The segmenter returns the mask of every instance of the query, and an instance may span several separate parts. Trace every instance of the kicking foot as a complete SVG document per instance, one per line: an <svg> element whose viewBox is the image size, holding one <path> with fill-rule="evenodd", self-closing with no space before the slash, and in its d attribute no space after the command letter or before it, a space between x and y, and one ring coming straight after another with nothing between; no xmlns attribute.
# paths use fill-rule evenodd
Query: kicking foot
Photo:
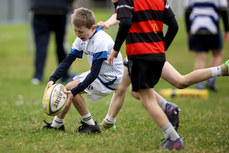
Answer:
<svg viewBox="0 0 229 153"><path fill-rule="evenodd" d="M101 129L105 129L113 131L117 130L116 129L116 128L115 124L110 124L105 121L103 121L100 126Z"/></svg>
<svg viewBox="0 0 229 153"><path fill-rule="evenodd" d="M222 72L222 76L229 76L229 60L227 60L224 64L220 65Z"/></svg>

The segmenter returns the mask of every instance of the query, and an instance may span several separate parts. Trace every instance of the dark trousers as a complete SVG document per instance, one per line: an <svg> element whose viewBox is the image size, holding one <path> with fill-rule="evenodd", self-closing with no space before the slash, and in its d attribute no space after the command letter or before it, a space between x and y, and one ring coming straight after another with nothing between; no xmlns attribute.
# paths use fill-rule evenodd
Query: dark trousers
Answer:
<svg viewBox="0 0 229 153"><path fill-rule="evenodd" d="M43 79L43 73L47 55L47 50L49 42L50 37L50 33L53 32L55 35L56 51L58 58L58 63L60 63L67 55L67 54L64 47L64 43L66 30L67 20L67 15L52 15L34 14L33 16L32 23L34 35L36 53L35 54L35 72L34 77L35 77L41 80ZM67 77L67 74L63 75Z"/></svg>

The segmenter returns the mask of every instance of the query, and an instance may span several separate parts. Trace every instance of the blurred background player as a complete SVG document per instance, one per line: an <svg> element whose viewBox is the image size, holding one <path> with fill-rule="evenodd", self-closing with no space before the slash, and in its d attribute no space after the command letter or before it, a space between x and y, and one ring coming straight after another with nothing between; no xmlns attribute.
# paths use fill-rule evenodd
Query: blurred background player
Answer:
<svg viewBox="0 0 229 153"><path fill-rule="evenodd" d="M212 67L220 65L222 61L223 49L223 40L225 41L229 40L229 29L228 16L227 5L228 5L226 0L184 0L185 14L185 19L187 34L188 32L189 48L190 50L195 52L195 59L194 68L195 70L205 68L207 60L208 51L212 50L212 58L210 63L210 67ZM207 79L206 87L214 91L218 91L217 90L215 83L216 78L214 77L208 80ZM224 25L224 29L225 33L223 39L221 34L220 29L220 16L222 17ZM203 89L203 83L201 82L196 84L196 89Z"/></svg>
<svg viewBox="0 0 229 153"><path fill-rule="evenodd" d="M55 37L56 51L58 59L58 63L60 63L67 55L66 48L67 43L65 42L65 38L68 22L68 13L72 10L72 6L74 6L74 0L30 0L32 15L32 23L33 33L35 45L35 59L34 63L35 69L34 75L32 79L32 84L36 85L42 82L44 69L47 55L47 51L51 32L55 33ZM66 72L63 76L61 80L63 82L65 82L72 78L68 72Z"/></svg>

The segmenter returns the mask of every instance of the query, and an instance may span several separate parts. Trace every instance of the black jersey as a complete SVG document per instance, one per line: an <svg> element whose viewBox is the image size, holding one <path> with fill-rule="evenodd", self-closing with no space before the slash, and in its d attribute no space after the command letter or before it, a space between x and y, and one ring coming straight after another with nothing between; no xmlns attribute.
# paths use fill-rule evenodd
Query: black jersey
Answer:
<svg viewBox="0 0 229 153"><path fill-rule="evenodd" d="M163 25L166 20L174 16L174 15L168 4L163 0L123 0L118 2L117 9L117 19L128 18L132 19L132 24L127 36L126 41L126 52L127 56L138 55L145 55L149 57L153 60L165 60L165 45L163 33Z"/></svg>

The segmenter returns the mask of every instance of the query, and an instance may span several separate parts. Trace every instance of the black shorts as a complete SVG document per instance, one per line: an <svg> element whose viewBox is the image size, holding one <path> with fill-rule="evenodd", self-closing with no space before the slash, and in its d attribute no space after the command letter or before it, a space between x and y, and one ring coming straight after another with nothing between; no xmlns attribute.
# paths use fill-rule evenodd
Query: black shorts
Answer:
<svg viewBox="0 0 229 153"><path fill-rule="evenodd" d="M128 70L132 85L133 91L137 91L141 89L154 88L155 84L156 85L160 78L163 66L165 62L166 61L149 61L141 59L137 59L136 58L132 59L128 59L129 61Z"/></svg>
<svg viewBox="0 0 229 153"><path fill-rule="evenodd" d="M223 47L223 42L221 34L213 35L208 34L210 35L208 35L204 34L206 35L201 34L203 35L194 34L189 36L189 48L191 51L202 52L208 52L210 50L221 50Z"/></svg>

